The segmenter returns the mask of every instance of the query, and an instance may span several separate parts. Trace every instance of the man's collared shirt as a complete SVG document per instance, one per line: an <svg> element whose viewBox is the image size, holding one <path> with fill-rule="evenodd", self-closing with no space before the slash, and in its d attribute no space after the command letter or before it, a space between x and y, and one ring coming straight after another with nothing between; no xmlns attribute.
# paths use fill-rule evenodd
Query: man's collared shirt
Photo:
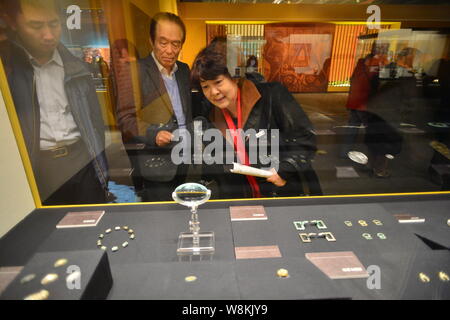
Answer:
<svg viewBox="0 0 450 320"><path fill-rule="evenodd" d="M170 73L162 66L156 58L153 51L151 54L160 72L164 82L167 91L169 95L178 124L179 128L186 128L186 118L183 109L182 105L178 86L176 78L175 73L178 69L176 62Z"/></svg>
<svg viewBox="0 0 450 320"><path fill-rule="evenodd" d="M68 145L78 140L81 136L70 109L64 85L65 75L63 62L57 49L55 50L52 59L43 65L39 65L37 61L27 52L34 70L37 96L40 108L40 146L41 150L46 150L61 145Z"/></svg>

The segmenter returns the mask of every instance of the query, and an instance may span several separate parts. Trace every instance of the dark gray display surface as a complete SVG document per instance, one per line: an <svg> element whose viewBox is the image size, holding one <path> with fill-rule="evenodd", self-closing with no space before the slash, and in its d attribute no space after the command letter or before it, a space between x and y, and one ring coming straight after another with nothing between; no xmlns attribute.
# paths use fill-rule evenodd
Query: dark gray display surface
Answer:
<svg viewBox="0 0 450 320"><path fill-rule="evenodd" d="M216 238L216 252L212 261L188 262L179 262L176 253L178 233L187 230L189 215L188 209L176 204L118 206L41 209L35 211L0 240L0 266L23 266L35 252L88 250L95 249L98 235L110 227L114 230L103 241L108 248L108 253L114 284L108 299L321 299L325 298L354 299L442 299L449 296L450 282L442 282L435 275L438 268L450 275L450 253L446 250L433 250L415 235L420 233L417 228L424 229L423 238L431 231L432 241L448 246L450 228L445 224L450 215L450 202L447 195L426 195L420 196L370 197L210 202L200 207L199 212L202 231L214 231ZM353 251L365 267L379 266L381 275L381 289L368 289L366 279L351 279L331 280L304 257L306 252ZM91 209L107 211L97 227L65 229L55 229L56 224L69 211L86 211ZM337 242L328 242L324 239L317 239L310 243L302 243L292 221L322 219L328 227L325 231L309 226L305 232L331 231L336 238ZM234 246L260 246L278 245L283 258L243 260L235 261ZM265 206L268 220L231 222L229 215L229 205L261 205ZM408 226L399 224L392 215L398 213L410 213L428 218L424 225ZM114 231L115 226L125 225L135 230L136 240L128 240L130 246L111 252L112 245L121 245L127 238L123 231ZM429 273L433 278L432 282L425 284L418 279L418 272ZM285 279L276 277L276 272L280 267L289 270L290 277ZM362 237L362 233L370 233L374 239L368 241ZM194 275L198 279L193 282L186 282L185 277ZM365 220L369 226L363 228L357 220ZM388 239L379 239L376 234L382 232ZM354 225L350 228L343 223L348 219ZM374 218L384 224L380 227L373 223Z"/></svg>
<svg viewBox="0 0 450 320"><path fill-rule="evenodd" d="M106 299L113 284L108 259L106 254L97 250L87 250L85 251L55 252L37 253L4 292L0 295L0 299L11 300L19 300L23 299L29 295L44 290L48 290L48 300L78 300L82 299L91 300ZM70 281L66 279L67 275L75 271L79 272L79 285L75 285L75 281ZM47 284L42 284L40 280L49 274L57 275L57 279ZM64 259L67 264L60 266L53 264L60 259ZM31 275L35 276L32 280L25 282L21 282L25 277Z"/></svg>

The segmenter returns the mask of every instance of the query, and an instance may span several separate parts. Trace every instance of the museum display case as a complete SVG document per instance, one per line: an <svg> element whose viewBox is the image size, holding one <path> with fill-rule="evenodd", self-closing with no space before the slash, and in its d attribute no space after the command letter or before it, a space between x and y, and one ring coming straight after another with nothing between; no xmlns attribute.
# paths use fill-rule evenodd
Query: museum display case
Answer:
<svg viewBox="0 0 450 320"><path fill-rule="evenodd" d="M450 6L441 1L254 1L172 1L108 0L14 1L0 1L0 76L1 142L4 148L1 158L0 300L146 299L159 300L435 299L450 299L450 183L450 102L449 98ZM197 54L206 47L223 58L230 79L239 85L238 113L230 119L224 114L222 128L217 117L219 107L208 99L205 86L197 86L187 67L195 70ZM51 59L42 64L17 19L38 12L44 23L27 27L52 39L45 46L52 46ZM183 22L181 43L151 34L152 18L160 11L176 13ZM148 61L159 62L158 50L177 53L173 78L154 78ZM159 132L169 132L171 138L162 148L157 139ZM275 106L260 112L256 103ZM18 14L11 3L22 3ZM178 101L173 99L174 80ZM276 176L285 184L269 180ZM71 183L71 192L61 192ZM272 88L267 96L263 88Z"/></svg>

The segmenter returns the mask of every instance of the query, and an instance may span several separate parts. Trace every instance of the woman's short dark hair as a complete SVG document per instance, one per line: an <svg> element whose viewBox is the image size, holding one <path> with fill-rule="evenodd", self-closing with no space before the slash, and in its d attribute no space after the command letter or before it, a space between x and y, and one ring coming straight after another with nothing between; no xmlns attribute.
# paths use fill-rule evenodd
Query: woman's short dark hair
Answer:
<svg viewBox="0 0 450 320"><path fill-rule="evenodd" d="M172 13L168 12L160 12L153 16L150 23L150 37L153 43L155 42L156 36L156 31L157 25L159 21L168 21L172 22L176 24L181 28L183 35L182 39L182 43L184 44L186 37L186 28L183 22L180 17Z"/></svg>
<svg viewBox="0 0 450 320"><path fill-rule="evenodd" d="M194 61L191 72L191 82L193 86L198 89L200 88L200 80L213 80L222 75L231 78L231 76L228 70L226 63L226 57L220 52L216 51L209 47L207 47L202 50L198 54Z"/></svg>

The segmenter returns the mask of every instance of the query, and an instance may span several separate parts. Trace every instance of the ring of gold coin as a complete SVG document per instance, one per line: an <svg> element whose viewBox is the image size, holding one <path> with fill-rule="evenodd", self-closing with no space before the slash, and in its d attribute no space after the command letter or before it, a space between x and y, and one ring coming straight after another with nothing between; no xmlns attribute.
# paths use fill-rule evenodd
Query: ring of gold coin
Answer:
<svg viewBox="0 0 450 320"><path fill-rule="evenodd" d="M105 251L108 249L105 245L104 247L102 240L106 237L104 236L110 234L113 230L112 228L109 228L105 230L104 235L103 233L98 236L97 245L98 248ZM115 226L114 231L121 231L121 230L125 231L129 234L129 238L130 240L134 240L135 239L135 235L134 230L130 228L127 226ZM119 250L119 246L111 246L111 251L115 252ZM126 241L122 243L122 247L125 248L130 244Z"/></svg>

